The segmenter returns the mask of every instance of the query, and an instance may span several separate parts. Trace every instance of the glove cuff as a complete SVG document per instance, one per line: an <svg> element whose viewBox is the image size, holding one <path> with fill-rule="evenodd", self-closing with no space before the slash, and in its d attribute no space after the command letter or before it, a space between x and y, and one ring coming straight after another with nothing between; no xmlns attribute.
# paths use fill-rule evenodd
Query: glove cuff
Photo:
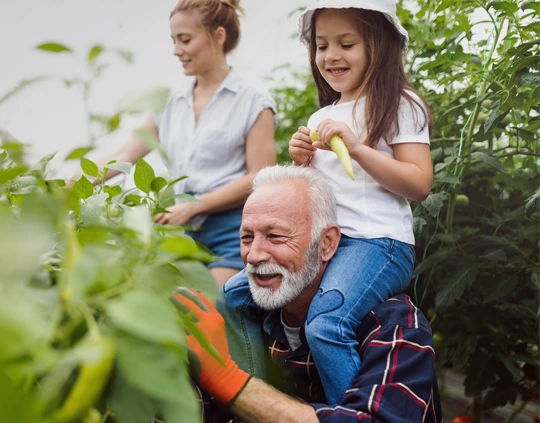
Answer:
<svg viewBox="0 0 540 423"><path fill-rule="evenodd" d="M247 384L251 376L246 372L240 369L236 363L232 362L227 366L228 368L227 372L220 378L218 383L213 387L213 396L221 403L228 407L232 404Z"/></svg>

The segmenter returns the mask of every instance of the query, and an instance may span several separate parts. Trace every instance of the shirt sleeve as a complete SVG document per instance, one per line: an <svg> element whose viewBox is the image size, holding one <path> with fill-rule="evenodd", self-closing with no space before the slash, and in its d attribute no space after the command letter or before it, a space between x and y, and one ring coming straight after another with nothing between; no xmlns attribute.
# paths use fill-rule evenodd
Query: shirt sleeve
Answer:
<svg viewBox="0 0 540 423"><path fill-rule="evenodd" d="M327 423L376 422L408 423L433 422L441 422L440 408L434 405L439 403L435 371L435 357L431 335L424 330L416 328L405 328L401 326L391 326L376 334L364 348L361 367L353 381L352 387L348 390L341 403L336 406L313 404L320 422Z"/></svg>
<svg viewBox="0 0 540 423"><path fill-rule="evenodd" d="M429 126L425 111L418 103L423 104L422 100L417 95L411 95L414 101L410 101L407 99L402 99L400 106L398 119L399 123L399 134L388 144L411 143L419 143L430 144L429 133Z"/></svg>
<svg viewBox="0 0 540 423"><path fill-rule="evenodd" d="M267 108L271 109L274 115L274 127L277 126L276 113L276 104L273 98L269 92L256 92L253 97L252 103L247 120L246 131L245 129L244 137L246 137L262 111Z"/></svg>

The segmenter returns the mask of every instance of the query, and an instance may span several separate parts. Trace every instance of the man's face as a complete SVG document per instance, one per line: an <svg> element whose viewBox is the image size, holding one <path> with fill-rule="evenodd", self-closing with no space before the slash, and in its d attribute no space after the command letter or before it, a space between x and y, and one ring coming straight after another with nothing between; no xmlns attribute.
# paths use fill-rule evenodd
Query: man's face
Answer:
<svg viewBox="0 0 540 423"><path fill-rule="evenodd" d="M311 243L311 215L309 211L309 198L305 182L297 180L288 183L272 184L261 187L250 196L244 208L241 230L241 254L246 266L246 270L254 300L262 309L276 309L288 304L298 297L305 288L310 285L320 269L321 263L318 250L318 242Z"/></svg>

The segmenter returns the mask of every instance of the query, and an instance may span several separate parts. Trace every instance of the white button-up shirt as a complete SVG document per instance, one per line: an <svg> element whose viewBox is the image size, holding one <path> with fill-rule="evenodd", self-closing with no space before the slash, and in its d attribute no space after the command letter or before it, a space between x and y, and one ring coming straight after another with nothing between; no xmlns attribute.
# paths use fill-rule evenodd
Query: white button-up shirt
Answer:
<svg viewBox="0 0 540 423"><path fill-rule="evenodd" d="M246 153L246 137L259 115L264 109L269 108L276 114L275 102L268 91L256 89L246 84L238 74L231 69L209 103L201 113L196 123L195 118L193 95L194 81L187 91L174 94L161 114L153 116L154 122L158 128L160 142L169 159L168 170L175 179L181 176L189 177L175 185L175 193L187 192L197 195L212 192L247 174Z"/></svg>

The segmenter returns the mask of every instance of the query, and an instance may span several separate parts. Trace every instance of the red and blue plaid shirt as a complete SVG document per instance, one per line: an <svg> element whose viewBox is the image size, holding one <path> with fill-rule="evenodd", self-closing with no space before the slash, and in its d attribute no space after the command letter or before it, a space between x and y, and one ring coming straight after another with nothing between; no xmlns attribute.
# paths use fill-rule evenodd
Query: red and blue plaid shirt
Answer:
<svg viewBox="0 0 540 423"><path fill-rule="evenodd" d="M364 320L357 333L360 349L361 367L340 404L336 406L326 406L323 387L302 331L300 335L303 345L294 351L290 348L282 326L279 311L271 312L264 321L264 328L268 335L267 343L272 361L276 364L269 375L269 382L285 393L312 403L321 422L335 423L366 422L410 423L420 422L435 423L443 422L435 369L435 355L429 323L422 313L406 295L400 295L384 302L372 310Z"/></svg>

